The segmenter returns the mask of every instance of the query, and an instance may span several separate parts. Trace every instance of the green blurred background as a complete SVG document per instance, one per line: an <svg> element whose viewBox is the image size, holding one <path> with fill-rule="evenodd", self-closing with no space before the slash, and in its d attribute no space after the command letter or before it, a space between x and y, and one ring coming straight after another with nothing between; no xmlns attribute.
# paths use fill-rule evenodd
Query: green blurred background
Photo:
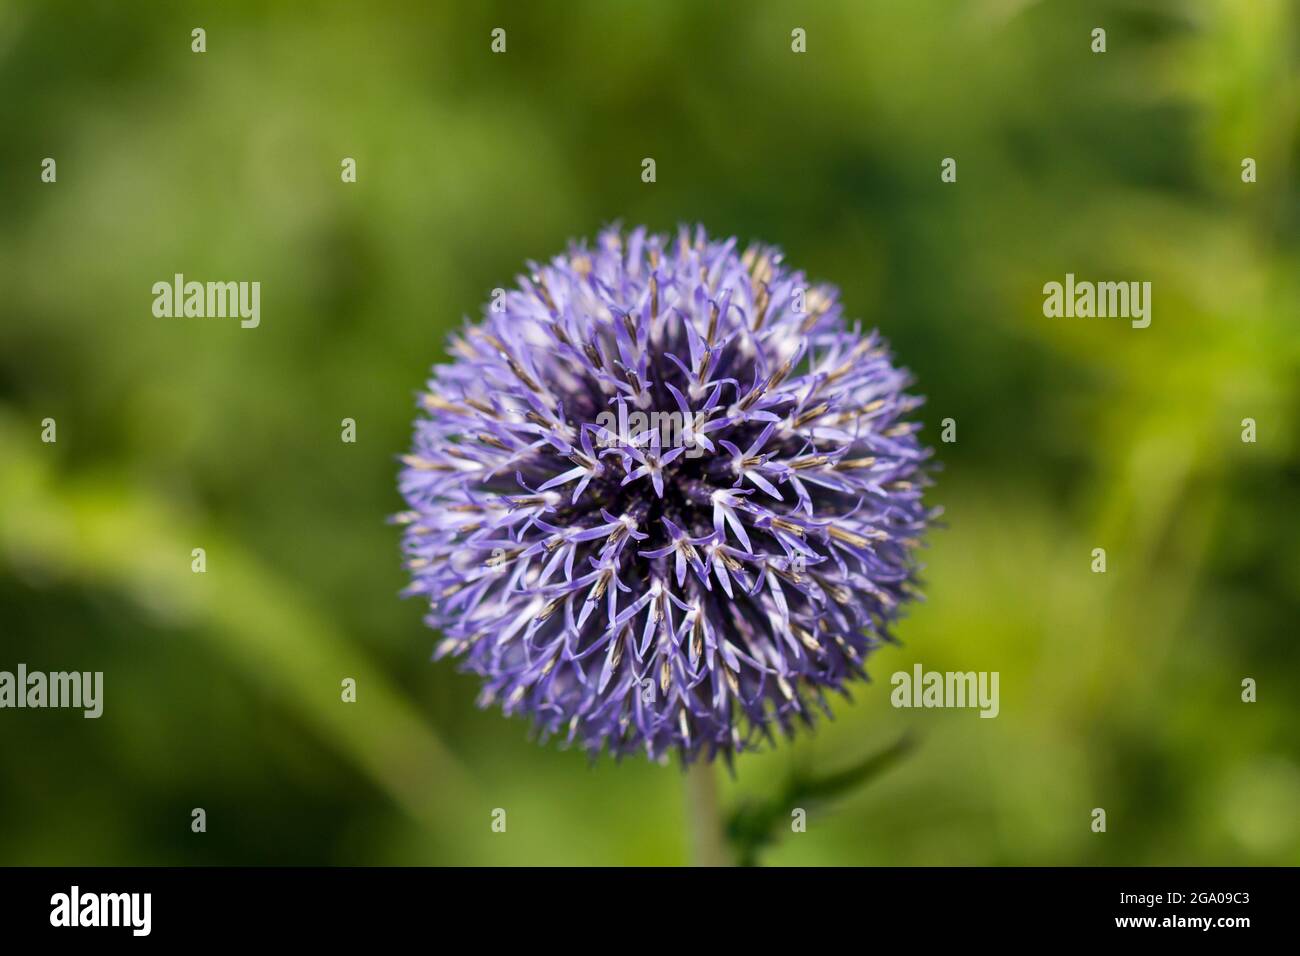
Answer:
<svg viewBox="0 0 1300 956"><path fill-rule="evenodd" d="M675 864L687 859L680 771L636 760L620 765L529 742L526 724L474 709L475 679L433 663L420 603L400 600L394 456L407 446L415 396L450 331L523 267L614 220L671 231L680 221L783 245L791 262L842 288L849 314L881 328L918 379L930 443L947 416L959 424L931 499L947 512L926 553L928 594L835 721L719 776L728 806L771 798L791 773L837 771L916 732L916 750L863 788L810 812L808 833L784 835L762 858L768 864L1293 864L1300 860L1300 516L1300 190L1300 10L1278 0L1135 3L986 2L337 4L5 2L0 22L0 669L105 671L105 716L92 722L71 711L0 711L0 864ZM262 282L262 327L244 331L235 320L154 319L151 285L174 275ZM919 662L929 669L1000 671L1002 714L892 709L888 676ZM1043 318L1041 287L1064 276L1153 282L1153 324ZM1109 573L1090 573L1092 548L1107 548ZM358 679L358 703L340 703L340 680ZM491 28L507 29L508 53L489 52ZM357 159L358 183L340 183L341 158ZM1089 51L1093 27L1108 29L1108 53ZM190 832L192 807L207 809L208 833ZM1090 831L1092 807L1108 810L1108 833ZM208 573L190 573L193 547L207 549ZM207 53L190 52L191 28L207 29ZM57 184L39 182L45 156L57 158ZM958 182L940 183L939 164L957 158ZM57 445L40 442L43 418L57 419ZM1241 442L1242 418L1258 420L1258 443ZM357 444L340 442L342 418L357 420ZM1240 701L1242 678L1258 681L1258 703ZM792 28L807 30L807 54L791 53ZM1258 183L1240 181L1245 156L1258 161ZM645 156L657 159L657 183L640 182ZM505 835L489 828L496 807L509 813Z"/></svg>

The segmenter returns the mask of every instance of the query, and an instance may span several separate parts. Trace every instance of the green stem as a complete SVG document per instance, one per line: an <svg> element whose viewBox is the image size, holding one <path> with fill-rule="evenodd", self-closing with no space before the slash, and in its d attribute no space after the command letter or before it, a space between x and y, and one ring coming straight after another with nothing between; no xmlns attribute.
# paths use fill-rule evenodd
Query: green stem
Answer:
<svg viewBox="0 0 1300 956"><path fill-rule="evenodd" d="M685 775L687 816L690 831L691 861L694 867L719 867L733 865L725 841L722 823L718 808L716 776L713 765L700 758L688 768Z"/></svg>

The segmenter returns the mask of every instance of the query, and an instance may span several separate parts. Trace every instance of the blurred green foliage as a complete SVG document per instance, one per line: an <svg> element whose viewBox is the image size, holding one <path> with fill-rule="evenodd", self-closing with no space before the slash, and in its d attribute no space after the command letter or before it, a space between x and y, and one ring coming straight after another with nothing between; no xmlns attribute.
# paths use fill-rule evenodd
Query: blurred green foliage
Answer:
<svg viewBox="0 0 1300 956"><path fill-rule="evenodd" d="M1154 2L545 2L522 4L14 2L0 5L0 666L105 671L105 716L92 722L71 711L0 711L0 863L455 863L670 864L685 860L680 772L634 760L620 766L529 742L524 724L474 709L475 680L427 660L434 642L416 602L400 600L394 456L407 446L414 396L452 329L523 266L616 219L669 230L682 221L783 245L790 260L842 288L850 314L881 328L918 379L931 443L946 416L959 424L932 497L947 513L927 552L927 593L834 721L776 750L742 758L722 797L741 814L803 774L832 775L916 732L920 745L866 787L810 809L807 833L777 839L762 857L771 864L1285 864L1300 861L1300 682L1295 639L1300 596L1300 190L1300 10L1282 0ZM891 708L888 676L919 661L928 669L1000 671L1001 716ZM1041 285L1064 276L1153 282L1153 325L1043 318ZM262 282L262 325L152 317L150 286L174 275ZM1091 548L1107 548L1109 573L1089 573ZM507 28L508 53L489 53L489 30ZM208 574L190 574L191 548L207 549ZM190 808L208 810L208 833L190 833ZM1108 29L1108 53L1089 52L1092 27ZM344 676L358 678L358 703L338 701ZM1090 832L1092 807L1107 808L1109 833ZM342 157L357 158L358 183L340 183ZM958 159L958 182L939 183L944 156ZM189 52L193 27L207 29L207 54ZM39 182L45 156L58 159L57 184ZM357 419L357 444L339 442L343 417ZM1258 680L1258 703L1240 702L1242 678ZM57 419L58 444L39 441L43 418ZM808 53L790 53L793 27L807 30ZM1244 417L1258 420L1258 443L1240 442ZM508 809L508 833L490 832L495 807ZM1244 156L1258 161L1258 183L1240 181ZM657 159L657 183L640 182L644 156Z"/></svg>

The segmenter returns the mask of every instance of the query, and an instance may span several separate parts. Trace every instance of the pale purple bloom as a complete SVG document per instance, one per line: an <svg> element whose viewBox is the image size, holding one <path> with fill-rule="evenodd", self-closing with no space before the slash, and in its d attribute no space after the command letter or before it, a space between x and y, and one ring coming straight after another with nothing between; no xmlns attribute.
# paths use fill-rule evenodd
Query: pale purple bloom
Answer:
<svg viewBox="0 0 1300 956"><path fill-rule="evenodd" d="M434 367L399 483L410 510L399 515L412 592L429 599L428 623L445 635L434 656L456 655L484 681L480 703L530 715L545 736L557 733L595 753L728 757L828 710L826 691L844 692L915 591L915 549L933 514L922 502L927 456L906 416L919 405L879 336L846 326L834 287L810 284L772 248L755 245L738 255L735 240L711 241L699 228L670 237L611 229L520 277L518 286L452 341L453 363Z"/></svg>

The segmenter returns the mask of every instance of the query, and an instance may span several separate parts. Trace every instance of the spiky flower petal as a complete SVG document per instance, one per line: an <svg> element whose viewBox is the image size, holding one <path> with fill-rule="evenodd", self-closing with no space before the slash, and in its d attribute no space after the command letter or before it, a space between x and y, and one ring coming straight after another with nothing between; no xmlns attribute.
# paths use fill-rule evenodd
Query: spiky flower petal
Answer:
<svg viewBox="0 0 1300 956"><path fill-rule="evenodd" d="M520 277L518 288L495 297L483 320L452 339L453 362L435 367L399 481L410 510L399 515L412 592L429 600L428 624L445 634L434 656L457 655L484 681L480 703L530 715L540 729L619 756L641 749L657 760L675 749L687 760L736 753L827 710L825 691L843 692L915 591L915 550L932 514L922 502L924 450L907 415L919 405L878 335L847 327L833 286L812 286L772 248L709 240L701 228L670 237L612 229Z"/></svg>

